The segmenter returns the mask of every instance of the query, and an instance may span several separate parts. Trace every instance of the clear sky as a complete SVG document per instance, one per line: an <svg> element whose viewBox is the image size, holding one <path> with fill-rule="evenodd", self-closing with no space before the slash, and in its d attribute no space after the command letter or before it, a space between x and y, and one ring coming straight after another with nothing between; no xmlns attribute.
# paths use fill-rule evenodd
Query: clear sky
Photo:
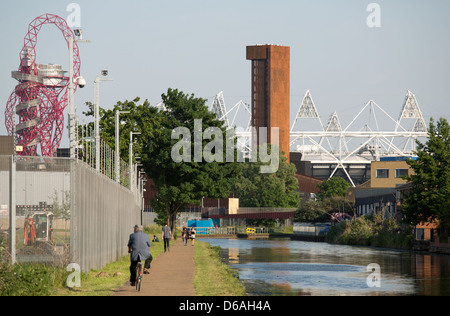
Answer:
<svg viewBox="0 0 450 316"><path fill-rule="evenodd" d="M155 1L151 0L107 1L16 0L0 2L0 26L2 30L0 56L0 134L5 134L4 111L7 100L17 82L11 78L11 71L18 68L20 51L30 22L40 14L51 13L67 18L70 13L65 10L71 1L79 4L84 39L90 39L92 43L80 45L83 75L89 84L82 90L78 90L75 96L78 114L83 122L82 110L86 101L93 101L93 82L102 69L108 69L113 82L103 82L101 88L101 107L110 108L119 100L133 99L138 96L154 105L160 102L160 96L170 87L208 99L208 106L217 92L223 91L228 109L240 100L250 104L250 61L246 61L245 46L270 43L291 46L291 123L304 95L309 88L324 124L335 110L338 114L342 125L346 125L371 98L394 117L398 118L407 90L411 90L416 96L425 119L444 117L450 120L450 108L448 100L450 65L450 1L446 0L306 0L173 0ZM37 49L37 63L57 63L68 69L68 53L62 36L54 26L47 25L40 31ZM381 27L369 28L366 21L371 12L366 10L371 1L380 5ZM67 130L62 146L67 145Z"/></svg>

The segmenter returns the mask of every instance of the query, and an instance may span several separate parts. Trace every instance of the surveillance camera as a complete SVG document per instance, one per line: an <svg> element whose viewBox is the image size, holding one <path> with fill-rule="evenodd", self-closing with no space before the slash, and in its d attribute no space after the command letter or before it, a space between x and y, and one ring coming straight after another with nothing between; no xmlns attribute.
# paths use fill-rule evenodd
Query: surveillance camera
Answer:
<svg viewBox="0 0 450 316"><path fill-rule="evenodd" d="M82 37L82 30L80 29L74 29L74 33L76 37L78 37L81 41Z"/></svg>
<svg viewBox="0 0 450 316"><path fill-rule="evenodd" d="M86 81L83 77L79 77L77 81L77 83L80 88L84 88L86 85Z"/></svg>
<svg viewBox="0 0 450 316"><path fill-rule="evenodd" d="M103 76L107 76L108 74L108 70L102 70L101 72Z"/></svg>

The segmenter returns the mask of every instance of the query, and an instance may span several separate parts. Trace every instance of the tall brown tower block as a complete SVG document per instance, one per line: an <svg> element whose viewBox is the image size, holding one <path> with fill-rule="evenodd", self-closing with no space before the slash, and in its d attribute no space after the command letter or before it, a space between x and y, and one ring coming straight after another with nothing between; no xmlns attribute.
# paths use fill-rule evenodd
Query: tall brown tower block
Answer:
<svg viewBox="0 0 450 316"><path fill-rule="evenodd" d="M268 142L270 142L270 127L279 127L279 142L280 148L285 154L289 161L290 102L290 47L274 45L258 45L256 46L247 46L246 55L247 60L252 60L252 126L256 128L258 134L259 132L259 127L268 127ZM257 136L259 142L259 133Z"/></svg>

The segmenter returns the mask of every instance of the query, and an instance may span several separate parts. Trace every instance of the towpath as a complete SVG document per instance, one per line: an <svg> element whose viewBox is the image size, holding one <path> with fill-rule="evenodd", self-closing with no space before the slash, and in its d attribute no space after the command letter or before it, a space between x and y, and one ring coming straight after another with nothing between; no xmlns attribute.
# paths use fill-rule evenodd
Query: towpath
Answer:
<svg viewBox="0 0 450 316"><path fill-rule="evenodd" d="M184 246L181 239L177 239L170 247L170 251L160 254L151 264L150 274L145 274L143 280L140 293L134 286L130 286L128 282L113 293L113 296L195 296L195 291L193 281L195 268L194 261L194 248L189 242L187 246Z"/></svg>

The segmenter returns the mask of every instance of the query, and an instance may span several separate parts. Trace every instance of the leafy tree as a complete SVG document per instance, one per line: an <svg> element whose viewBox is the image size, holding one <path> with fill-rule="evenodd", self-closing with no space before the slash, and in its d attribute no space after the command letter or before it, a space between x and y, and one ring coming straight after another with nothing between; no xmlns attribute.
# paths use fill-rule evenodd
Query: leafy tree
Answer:
<svg viewBox="0 0 450 316"><path fill-rule="evenodd" d="M69 190L63 191L63 195L62 200L60 203L57 190L54 190L54 195L53 193L52 199L53 213L56 218L61 218L65 220L70 220L70 201L71 195Z"/></svg>
<svg viewBox="0 0 450 316"><path fill-rule="evenodd" d="M428 135L429 137L426 143L417 142L417 160L408 160L407 162L415 173L404 178L413 185L411 190L406 197L403 206L403 212L408 222L414 225L422 222L439 221L443 227L450 227L450 128L446 119L442 118L436 124L432 118L430 121Z"/></svg>
<svg viewBox="0 0 450 316"><path fill-rule="evenodd" d="M325 181L318 185L319 189L317 196L317 200L311 200L307 202L296 211L295 220L297 222L328 222L333 218L333 214L338 213L343 214L354 213L354 203L351 202L345 197L349 187L349 183L342 178L338 177L334 177Z"/></svg>
<svg viewBox="0 0 450 316"><path fill-rule="evenodd" d="M172 150L180 139L172 139L172 133L175 129L184 127L188 129L192 137L191 152L195 152L194 132L195 120L201 120L201 135L209 128L218 128L225 137L226 131L223 121L218 120L215 114L209 111L206 105L206 100L187 95L177 90L168 89L167 93L162 95L162 100L166 109L160 111L146 100L140 104L140 97L130 101L118 102L112 110L99 109L100 115L100 136L113 149L115 145L115 110L130 111L120 115L120 136L119 145L121 158L128 163L129 153L130 131L140 132L133 147L133 152L141 158L144 169L148 176L154 183L158 193L152 204L158 213L160 221L168 220L170 225L173 229L177 213L188 204L199 204L203 197L219 198L228 197L231 191L231 186L239 170L239 164L231 162L214 162L205 161L206 157L219 157L219 149L211 145L212 140L216 140L217 134L211 133L211 139L201 139L201 146L200 150L204 157L199 163L194 160L177 162L172 158ZM88 109L84 114L88 116L94 116L94 106L90 103L86 103ZM93 129L93 123L89 123L89 127ZM209 150L203 150L209 145ZM226 150L222 150L225 157ZM237 161L236 154L233 161Z"/></svg>
<svg viewBox="0 0 450 316"><path fill-rule="evenodd" d="M294 219L295 222L315 223L326 222L330 222L331 216L324 208L321 201L309 200L301 207L295 212Z"/></svg>
<svg viewBox="0 0 450 316"><path fill-rule="evenodd" d="M209 111L204 99L196 98L193 94L189 96L180 91L169 88L166 94L161 95L165 108L157 113L157 128L144 123L141 129L142 149L140 154L145 171L155 184L158 194L155 200L156 211L160 213L161 217L167 219L171 228L174 228L177 213L189 204L200 204L202 197L219 198L228 197L231 191L231 187L239 171L239 164L235 162L226 162L225 138L226 130L223 121L217 119L216 114ZM175 131L187 131L188 135L177 135L173 136ZM212 131L210 139L205 136L207 130ZM212 141L220 141L222 136L221 147ZM195 158L200 154L200 159ZM233 158L237 157L235 152ZM182 136L182 140L177 136ZM202 125L198 125L200 121Z"/></svg>
<svg viewBox="0 0 450 316"><path fill-rule="evenodd" d="M294 164L288 164L286 159L280 152L278 170L273 173L261 173L261 166L264 164L258 158L258 162L248 162L242 163L242 171L235 184L233 190L236 197L240 199L240 205L244 207L278 207L283 208L298 207L300 202L298 181L295 175L296 170Z"/></svg>
<svg viewBox="0 0 450 316"><path fill-rule="evenodd" d="M343 219L349 218L350 214L354 214L354 203L350 201L344 197L340 196L331 196L333 197L328 197L321 200L309 200L296 211L294 221L297 222L308 222L312 223L323 222L328 222L333 219L339 221ZM343 216L336 218L335 216L336 212Z"/></svg>
<svg viewBox="0 0 450 316"><path fill-rule="evenodd" d="M159 127L160 116L156 107L152 107L147 99L139 105L140 98L138 97L131 101L126 100L117 102L112 109L108 110L101 107L99 109L100 122L99 123L100 136L111 148L115 149L115 118L116 110L130 112L128 113L121 113L119 117L119 150L121 159L129 163L129 154L130 132L140 132L144 129L148 135L152 135ZM135 137L135 143L133 146L133 152L139 156L143 142L142 137ZM94 116L94 105L87 101L88 110L82 113L88 116ZM94 123L92 122L87 124L93 131Z"/></svg>
<svg viewBox="0 0 450 316"><path fill-rule="evenodd" d="M341 196L344 197L347 193L349 187L349 183L342 178L340 177L333 177L319 184L318 185L320 191L318 192L317 197L320 200L324 200L325 198L329 198L337 196Z"/></svg>

